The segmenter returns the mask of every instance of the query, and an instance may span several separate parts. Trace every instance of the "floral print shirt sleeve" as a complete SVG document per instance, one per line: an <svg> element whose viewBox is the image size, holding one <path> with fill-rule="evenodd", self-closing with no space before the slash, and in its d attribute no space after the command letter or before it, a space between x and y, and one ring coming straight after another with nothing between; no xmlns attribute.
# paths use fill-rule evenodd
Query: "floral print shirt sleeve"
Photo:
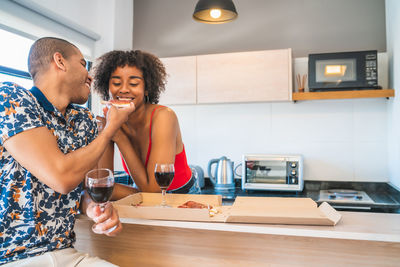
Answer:
<svg viewBox="0 0 400 267"><path fill-rule="evenodd" d="M48 251L65 248L73 246L75 239L73 229L82 189L82 184L67 194L61 194L55 191L39 180L26 169L18 163L4 147L4 142L15 135L28 130L39 127L47 127L55 137L60 150L64 153L68 153L89 144L97 135L97 129L94 117L90 111L83 107L72 105L68 106L65 116L61 114L45 97L37 87L27 90L12 83L0 83L0 182L1 186L0 205L0 264L42 254Z"/></svg>
<svg viewBox="0 0 400 267"><path fill-rule="evenodd" d="M29 91L23 90L17 90L18 87L2 86L0 88L0 145L3 145L4 141L18 133L32 128L44 126L43 122L41 120L39 109L32 100L32 96L29 95Z"/></svg>

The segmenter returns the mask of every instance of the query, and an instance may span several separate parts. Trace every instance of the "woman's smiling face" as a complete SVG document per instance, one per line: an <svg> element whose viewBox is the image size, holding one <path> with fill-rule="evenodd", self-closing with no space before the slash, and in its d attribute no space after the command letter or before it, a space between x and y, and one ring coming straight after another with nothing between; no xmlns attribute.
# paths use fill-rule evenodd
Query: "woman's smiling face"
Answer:
<svg viewBox="0 0 400 267"><path fill-rule="evenodd" d="M145 87L145 83L143 77L142 71L136 67L127 65L123 67L118 67L111 75L109 82L109 93L111 99L122 100L133 101L136 107L144 102Z"/></svg>

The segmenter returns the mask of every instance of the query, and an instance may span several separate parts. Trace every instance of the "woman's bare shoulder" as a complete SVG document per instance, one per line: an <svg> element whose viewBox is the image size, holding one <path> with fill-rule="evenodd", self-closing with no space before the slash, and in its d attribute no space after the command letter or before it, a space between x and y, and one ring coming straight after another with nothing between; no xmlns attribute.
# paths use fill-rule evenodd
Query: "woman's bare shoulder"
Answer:
<svg viewBox="0 0 400 267"><path fill-rule="evenodd" d="M169 129L174 131L179 128L179 124L178 119L175 113L172 109L168 107L163 106L159 108L158 108L153 117L153 129L163 129L161 130L166 131Z"/></svg>
<svg viewBox="0 0 400 267"><path fill-rule="evenodd" d="M159 107L156 112L155 117L164 119L177 120L177 117L175 112L170 108L166 106L159 106Z"/></svg>

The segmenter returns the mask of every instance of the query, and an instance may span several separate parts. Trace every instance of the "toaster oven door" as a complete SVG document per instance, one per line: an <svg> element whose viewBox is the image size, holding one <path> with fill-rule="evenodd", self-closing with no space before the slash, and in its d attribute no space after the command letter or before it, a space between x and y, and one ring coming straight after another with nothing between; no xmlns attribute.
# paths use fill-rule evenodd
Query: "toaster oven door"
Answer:
<svg viewBox="0 0 400 267"><path fill-rule="evenodd" d="M273 155L251 154L243 155L242 168L242 190L260 190L283 191L302 191L304 186L302 175L302 155Z"/></svg>
<svg viewBox="0 0 400 267"><path fill-rule="evenodd" d="M287 160L250 160L245 162L246 169L245 176L245 182L253 184L287 184Z"/></svg>

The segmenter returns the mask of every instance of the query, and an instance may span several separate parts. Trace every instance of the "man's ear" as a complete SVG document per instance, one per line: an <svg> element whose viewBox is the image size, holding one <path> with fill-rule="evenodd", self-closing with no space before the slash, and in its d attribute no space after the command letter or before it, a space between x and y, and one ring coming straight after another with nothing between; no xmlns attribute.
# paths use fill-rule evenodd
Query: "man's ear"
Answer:
<svg viewBox="0 0 400 267"><path fill-rule="evenodd" d="M66 69L65 58L60 54L62 53L57 52L53 54L53 58L54 62L58 68L64 71L66 71Z"/></svg>

